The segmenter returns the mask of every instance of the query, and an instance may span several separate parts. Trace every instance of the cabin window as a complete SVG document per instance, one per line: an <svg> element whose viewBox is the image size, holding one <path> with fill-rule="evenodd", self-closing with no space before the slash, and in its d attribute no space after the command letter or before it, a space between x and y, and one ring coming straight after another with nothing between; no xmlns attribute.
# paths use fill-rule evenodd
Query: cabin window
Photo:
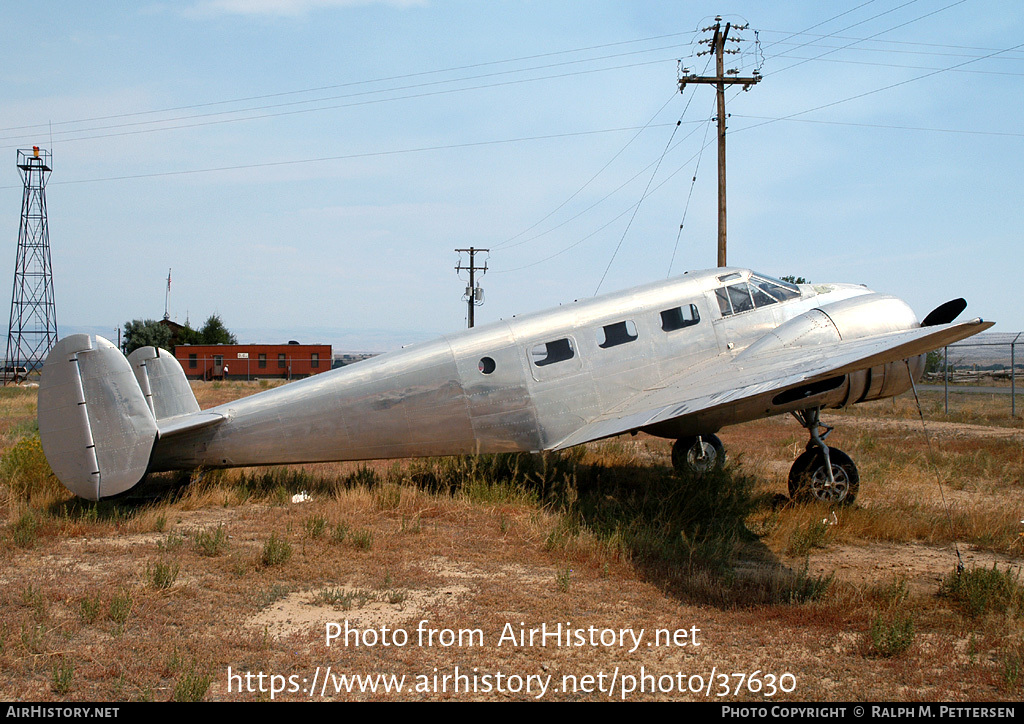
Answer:
<svg viewBox="0 0 1024 724"><path fill-rule="evenodd" d="M531 350L531 358L537 367L541 367L567 360L572 359L575 355L570 339L563 338L558 340L536 345Z"/></svg>
<svg viewBox="0 0 1024 724"><path fill-rule="evenodd" d="M221 355L215 355L214 360L214 365L219 367L223 365L223 356Z"/></svg>
<svg viewBox="0 0 1024 724"><path fill-rule="evenodd" d="M668 332L673 331L697 324L700 320L698 309L695 304L689 304L685 308L682 306L662 311L661 313L662 327L663 331Z"/></svg>
<svg viewBox="0 0 1024 724"><path fill-rule="evenodd" d="M280 352L278 355L278 365L277 363L278 368L282 369L286 367L286 354Z"/></svg>
<svg viewBox="0 0 1024 724"><path fill-rule="evenodd" d="M264 352L258 355L258 367L262 369L267 367L267 356Z"/></svg>
<svg viewBox="0 0 1024 724"><path fill-rule="evenodd" d="M632 320L626 320L618 323L603 326L600 336L599 348L605 349L634 341L638 338L636 327Z"/></svg>
<svg viewBox="0 0 1024 724"><path fill-rule="evenodd" d="M197 354L189 354L188 360L190 368L197 368Z"/></svg>
<svg viewBox="0 0 1024 724"><path fill-rule="evenodd" d="M478 369L482 374L489 375L494 372L496 368L496 364L493 358L487 357L486 356L481 358L478 364Z"/></svg>
<svg viewBox="0 0 1024 724"><path fill-rule="evenodd" d="M319 353L311 353L311 368L319 368Z"/></svg>

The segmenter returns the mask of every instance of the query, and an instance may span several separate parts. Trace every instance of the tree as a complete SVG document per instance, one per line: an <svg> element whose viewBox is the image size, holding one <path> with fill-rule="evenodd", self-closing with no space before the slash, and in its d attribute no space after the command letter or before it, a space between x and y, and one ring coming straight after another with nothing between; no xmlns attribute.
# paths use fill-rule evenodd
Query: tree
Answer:
<svg viewBox="0 0 1024 724"><path fill-rule="evenodd" d="M218 314L213 314L206 321L198 332L199 339L198 344L238 344L237 339L225 326L220 318Z"/></svg>
<svg viewBox="0 0 1024 724"><path fill-rule="evenodd" d="M795 284L805 284L810 282L807 279L801 276L786 275L786 276L781 276L779 280Z"/></svg>
<svg viewBox="0 0 1024 724"><path fill-rule="evenodd" d="M160 347L170 351L172 332L168 327L154 320L142 320L136 319L124 324L123 351L126 355L141 347L148 346Z"/></svg>

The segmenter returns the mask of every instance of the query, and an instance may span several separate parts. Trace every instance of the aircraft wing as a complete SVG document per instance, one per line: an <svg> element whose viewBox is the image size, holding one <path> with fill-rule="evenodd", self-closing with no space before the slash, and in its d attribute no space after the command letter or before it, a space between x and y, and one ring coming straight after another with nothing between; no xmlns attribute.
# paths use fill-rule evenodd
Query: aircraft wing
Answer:
<svg viewBox="0 0 1024 724"><path fill-rule="evenodd" d="M761 355L748 357L741 354L725 363L719 358L689 368L648 389L592 420L550 448L559 450L731 403L770 392L780 392L792 387L914 357L953 343L989 328L994 324L976 319L971 321L930 326L834 343L769 351Z"/></svg>

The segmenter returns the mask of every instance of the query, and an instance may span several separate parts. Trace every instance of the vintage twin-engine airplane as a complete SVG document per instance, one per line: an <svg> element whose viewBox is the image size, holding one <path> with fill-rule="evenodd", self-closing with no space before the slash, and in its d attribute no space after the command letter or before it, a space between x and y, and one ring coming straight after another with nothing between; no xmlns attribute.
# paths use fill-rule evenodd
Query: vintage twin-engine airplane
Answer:
<svg viewBox="0 0 1024 724"><path fill-rule="evenodd" d="M792 467L789 491L836 503L853 501L859 481L850 457L825 444L819 410L900 394L924 371L923 354L989 328L992 322L952 322L967 304L961 298L940 306L920 323L905 301L850 284L794 285L734 267L697 272L457 333L201 411L178 360L163 350L145 346L125 358L113 344L99 336L71 335L57 343L45 363L38 398L38 419L44 452L58 478L76 495L94 500L126 492L150 472L182 469L482 453L558 450L623 433L640 431L676 440L671 456L676 467L700 473L722 464L725 452L714 433L724 426L792 411L812 439Z"/></svg>

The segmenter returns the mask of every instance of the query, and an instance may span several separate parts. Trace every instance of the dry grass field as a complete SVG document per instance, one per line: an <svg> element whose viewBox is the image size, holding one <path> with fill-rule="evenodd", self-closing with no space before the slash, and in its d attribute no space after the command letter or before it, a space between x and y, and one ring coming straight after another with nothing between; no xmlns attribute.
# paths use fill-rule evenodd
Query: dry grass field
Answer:
<svg viewBox="0 0 1024 724"><path fill-rule="evenodd" d="M1018 700L1024 686L1024 592L1019 575L1024 551L1024 430L1002 401L980 395L953 419L942 417L941 397L925 395L926 439L912 396L822 416L837 428L828 441L849 453L860 466L861 486L855 505L839 509L791 503L785 495L788 467L806 443L806 433L788 416L726 429L720 434L731 456L725 473L708 480L682 480L671 471L668 442L640 435L595 443L559 456L500 456L318 465L155 476L124 498L93 504L74 499L52 476L37 441L34 391L7 388L0 398L0 700L474 700L516 699L831 700ZM256 383L207 383L194 386L203 407L261 390ZM529 631L560 626L579 635L529 639ZM966 568L957 576L957 548Z"/></svg>

